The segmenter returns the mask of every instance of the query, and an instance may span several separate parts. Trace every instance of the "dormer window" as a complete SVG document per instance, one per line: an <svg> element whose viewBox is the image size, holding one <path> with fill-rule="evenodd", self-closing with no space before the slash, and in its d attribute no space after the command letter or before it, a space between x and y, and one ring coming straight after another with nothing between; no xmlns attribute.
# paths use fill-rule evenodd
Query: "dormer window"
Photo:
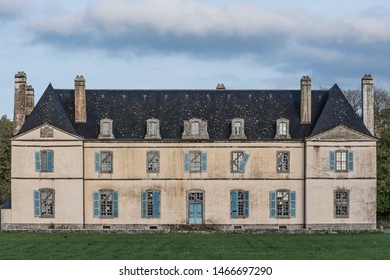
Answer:
<svg viewBox="0 0 390 280"><path fill-rule="evenodd" d="M276 122L276 132L275 139L291 139L291 137L289 133L289 120L287 119L281 118L283 119L278 119Z"/></svg>
<svg viewBox="0 0 390 280"><path fill-rule="evenodd" d="M105 118L100 121L100 133L98 139L113 139L115 138L112 131L113 129L113 121L109 119Z"/></svg>
<svg viewBox="0 0 390 280"><path fill-rule="evenodd" d="M209 135L207 131L207 121L202 120L197 118L192 118L192 119L184 121L184 130L182 136L183 139L209 139Z"/></svg>
<svg viewBox="0 0 390 280"><path fill-rule="evenodd" d="M194 122L192 123L191 124L191 135L194 136L198 136L200 132L199 122Z"/></svg>
<svg viewBox="0 0 390 280"><path fill-rule="evenodd" d="M160 124L158 119L151 118L146 121L147 123L147 131L145 137L145 139L161 139L160 132Z"/></svg>
<svg viewBox="0 0 390 280"><path fill-rule="evenodd" d="M232 120L231 133L230 139L246 139L246 138L244 130L244 119L240 118L236 118Z"/></svg>

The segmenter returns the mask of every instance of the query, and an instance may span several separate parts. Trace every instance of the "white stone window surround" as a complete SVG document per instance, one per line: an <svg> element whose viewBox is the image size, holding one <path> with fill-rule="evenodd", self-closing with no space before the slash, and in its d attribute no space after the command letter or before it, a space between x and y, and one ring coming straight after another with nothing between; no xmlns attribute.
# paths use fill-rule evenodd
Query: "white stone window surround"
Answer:
<svg viewBox="0 0 390 280"><path fill-rule="evenodd" d="M113 134L113 122L111 119L105 118L100 121L100 133L98 139L115 139L114 135Z"/></svg>
<svg viewBox="0 0 390 280"><path fill-rule="evenodd" d="M231 132L230 139L245 139L247 138L245 134L245 120L242 118L233 118L231 122Z"/></svg>
<svg viewBox="0 0 390 280"><path fill-rule="evenodd" d="M158 119L154 118L151 118L147 120L146 119L147 125L146 124L147 129L145 139L161 139L160 130L160 122Z"/></svg>
<svg viewBox="0 0 390 280"><path fill-rule="evenodd" d="M289 119L283 118L276 120L276 132L275 139L291 139L291 137L289 133Z"/></svg>

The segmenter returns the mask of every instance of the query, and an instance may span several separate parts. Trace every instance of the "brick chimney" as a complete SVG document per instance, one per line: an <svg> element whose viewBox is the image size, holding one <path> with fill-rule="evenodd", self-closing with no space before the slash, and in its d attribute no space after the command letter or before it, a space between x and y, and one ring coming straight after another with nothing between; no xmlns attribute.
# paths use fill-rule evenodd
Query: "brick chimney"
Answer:
<svg viewBox="0 0 390 280"><path fill-rule="evenodd" d="M300 81L301 85L301 99L300 112L301 124L310 124L311 122L311 80L309 76L303 76Z"/></svg>
<svg viewBox="0 0 390 280"><path fill-rule="evenodd" d="M86 123L87 119L86 110L86 97L85 80L83 76L81 75L82 76L77 76L75 79L75 122L80 123Z"/></svg>
<svg viewBox="0 0 390 280"><path fill-rule="evenodd" d="M26 88L26 99L25 108L26 116L30 115L34 108L34 89L31 85L27 85Z"/></svg>
<svg viewBox="0 0 390 280"><path fill-rule="evenodd" d="M371 75L369 75L365 74L361 81L362 105L363 103L362 110L363 122L372 135L375 135L374 116L374 90L373 79Z"/></svg>
<svg viewBox="0 0 390 280"><path fill-rule="evenodd" d="M25 73L23 72L19 72L15 74L14 97L14 115L13 124L14 126L13 131L13 135L16 135L19 131L23 124L25 120L26 109L26 84L27 78Z"/></svg>

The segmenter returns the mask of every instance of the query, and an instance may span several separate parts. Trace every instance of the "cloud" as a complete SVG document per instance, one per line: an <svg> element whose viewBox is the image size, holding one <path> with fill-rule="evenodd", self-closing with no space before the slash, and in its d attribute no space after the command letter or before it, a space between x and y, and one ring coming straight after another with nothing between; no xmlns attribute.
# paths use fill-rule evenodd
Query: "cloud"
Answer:
<svg viewBox="0 0 390 280"><path fill-rule="evenodd" d="M389 68L384 63L383 57L390 57L390 51L385 46L390 43L390 20L368 16L347 16L329 19L302 8L285 10L277 9L269 9L259 4L238 2L220 6L196 0L148 0L142 1L104 0L87 7L83 10L72 13L55 14L28 24L35 41L64 49L94 49L106 51L110 55L122 55L128 53L140 55L146 55L151 53L170 54L178 53L208 59L228 59L244 55L252 55L260 64L277 66L280 71L288 72L292 69L312 69L319 72L332 71L360 71L364 68ZM342 64L333 70L335 64Z"/></svg>
<svg viewBox="0 0 390 280"><path fill-rule="evenodd" d="M27 4L25 0L11 0L13 1L5 0L0 0L0 19L8 19L13 18L19 15L25 8Z"/></svg>

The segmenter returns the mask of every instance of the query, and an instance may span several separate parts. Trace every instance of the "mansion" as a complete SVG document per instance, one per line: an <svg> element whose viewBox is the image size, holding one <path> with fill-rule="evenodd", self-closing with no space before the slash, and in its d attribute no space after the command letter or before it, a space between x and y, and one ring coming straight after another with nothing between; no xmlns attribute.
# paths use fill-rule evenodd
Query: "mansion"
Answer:
<svg viewBox="0 0 390 280"><path fill-rule="evenodd" d="M336 83L328 90L311 90L311 78L304 75L300 81L300 88L291 90L231 90L220 84L213 90L111 90L87 89L84 76L77 76L72 89L55 89L50 83L38 102L34 105L34 89L27 84L26 73L20 72L15 75L14 136L12 140L11 200L1 211L1 230L64 229L149 231L165 231L185 229L246 230L376 230L376 139L374 135L374 101L373 78L366 74L361 81L363 103L362 118L355 113Z"/></svg>

